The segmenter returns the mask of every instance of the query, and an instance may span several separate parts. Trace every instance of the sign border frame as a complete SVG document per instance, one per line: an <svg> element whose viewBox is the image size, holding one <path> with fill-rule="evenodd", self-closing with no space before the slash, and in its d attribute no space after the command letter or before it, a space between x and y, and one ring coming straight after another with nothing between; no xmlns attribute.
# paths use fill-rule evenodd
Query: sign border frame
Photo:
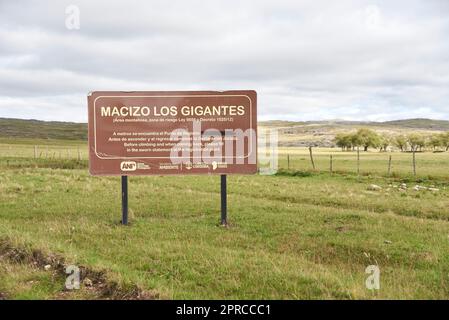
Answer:
<svg viewBox="0 0 449 320"><path fill-rule="evenodd" d="M107 95L103 95L96 97L93 103L93 115L94 121L93 125L94 143L94 150L95 154L99 159L106 160L115 160L138 159L170 159L170 157L102 157L97 153L96 122L97 115L96 110L96 103L98 99L103 98L143 98L147 97L149 98L153 97L158 98L175 98L198 97L245 97L249 100L250 112L250 129L254 130L252 120L252 102L251 98L247 95L241 94L220 94L210 95L206 94L198 95L191 95L187 94L185 95L138 95L134 96L128 95L111 96ZM239 157L233 156L233 159L244 159L249 158L252 153L254 152L253 147L252 139L249 139L250 147L251 151L247 153L247 155L243 157ZM205 159L211 159L214 157L205 157ZM182 159L187 157L178 157Z"/></svg>

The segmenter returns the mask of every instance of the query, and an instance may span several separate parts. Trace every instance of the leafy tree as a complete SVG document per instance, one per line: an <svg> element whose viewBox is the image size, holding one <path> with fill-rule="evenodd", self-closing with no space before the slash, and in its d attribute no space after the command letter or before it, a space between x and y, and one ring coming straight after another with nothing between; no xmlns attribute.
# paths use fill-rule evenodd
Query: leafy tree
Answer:
<svg viewBox="0 0 449 320"><path fill-rule="evenodd" d="M403 135L399 135L393 138L393 144L397 147L402 151L404 151L406 149L407 145L407 137Z"/></svg>
<svg viewBox="0 0 449 320"><path fill-rule="evenodd" d="M407 135L407 141L410 147L412 152L416 152L418 149L422 149L425 146L426 142L425 137L419 134L415 133L410 133L412 134Z"/></svg>
<svg viewBox="0 0 449 320"><path fill-rule="evenodd" d="M449 132L446 132L441 135L442 142L442 146L446 148L445 149L447 152L449 149Z"/></svg>
<svg viewBox="0 0 449 320"><path fill-rule="evenodd" d="M429 146L431 146L434 150L437 148L441 147L445 147L445 134L434 134L430 136L428 142Z"/></svg>
<svg viewBox="0 0 449 320"><path fill-rule="evenodd" d="M380 151L387 151L387 149L390 145L392 141L391 140L390 136L384 134L379 136L379 145Z"/></svg>
<svg viewBox="0 0 449 320"><path fill-rule="evenodd" d="M351 138L352 134L344 133L339 133L335 136L334 140L337 146L342 148L342 151L347 150L351 148L352 144Z"/></svg>
<svg viewBox="0 0 449 320"><path fill-rule="evenodd" d="M352 147L353 151L355 147L360 147L362 145L362 141L360 137L357 133L354 133L350 135L350 139Z"/></svg>
<svg viewBox="0 0 449 320"><path fill-rule="evenodd" d="M359 146L363 146L364 150L364 151L368 151L368 148L371 147L377 148L380 144L380 138L378 134L372 130L365 128L361 128L356 132L355 136L356 136L354 145Z"/></svg>

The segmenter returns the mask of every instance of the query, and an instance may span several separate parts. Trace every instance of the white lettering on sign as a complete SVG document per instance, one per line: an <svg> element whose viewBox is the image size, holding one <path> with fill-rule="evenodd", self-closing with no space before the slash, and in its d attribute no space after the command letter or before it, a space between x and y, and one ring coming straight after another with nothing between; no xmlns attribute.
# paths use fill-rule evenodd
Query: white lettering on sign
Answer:
<svg viewBox="0 0 449 320"><path fill-rule="evenodd" d="M241 105L236 105L204 106L199 105L195 106L183 106L181 107L175 106L105 106L101 107L101 117L143 117L151 115L158 116L176 116L180 114L183 116L241 116L245 115L245 108Z"/></svg>

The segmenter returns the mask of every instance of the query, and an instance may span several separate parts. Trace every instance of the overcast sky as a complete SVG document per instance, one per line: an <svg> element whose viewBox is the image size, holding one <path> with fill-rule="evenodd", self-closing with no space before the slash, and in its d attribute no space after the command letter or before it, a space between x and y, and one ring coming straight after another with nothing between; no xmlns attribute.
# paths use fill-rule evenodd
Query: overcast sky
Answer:
<svg viewBox="0 0 449 320"><path fill-rule="evenodd" d="M368 120L384 120L423 117L449 120L449 0L394 0L285 1L279 0L263 1L194 1L190 0L174 1L75 1L17 1L0 0L0 117L32 118L46 120L87 121L87 92L95 90L200 90L255 89L258 93L258 119L318 120L329 119ZM68 5L79 7L80 29L73 29L72 8L66 11Z"/></svg>

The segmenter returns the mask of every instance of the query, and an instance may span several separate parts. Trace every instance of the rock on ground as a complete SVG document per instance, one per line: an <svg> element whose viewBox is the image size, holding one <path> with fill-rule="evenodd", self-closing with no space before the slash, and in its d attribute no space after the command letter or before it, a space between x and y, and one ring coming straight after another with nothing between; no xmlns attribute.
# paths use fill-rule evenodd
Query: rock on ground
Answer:
<svg viewBox="0 0 449 320"><path fill-rule="evenodd" d="M378 185L372 184L370 185L369 185L367 189L373 191L377 191L382 190L382 187Z"/></svg>

